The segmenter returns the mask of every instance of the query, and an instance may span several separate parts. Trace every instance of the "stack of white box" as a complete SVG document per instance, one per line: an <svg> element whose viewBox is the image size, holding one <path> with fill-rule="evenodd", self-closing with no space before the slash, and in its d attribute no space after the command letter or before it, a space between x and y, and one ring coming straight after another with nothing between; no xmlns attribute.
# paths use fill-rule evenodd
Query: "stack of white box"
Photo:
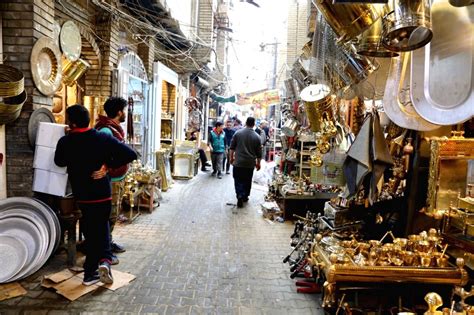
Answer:
<svg viewBox="0 0 474 315"><path fill-rule="evenodd" d="M65 135L65 125L42 122L39 125L37 132L35 154L33 164L34 172L33 191L62 197L66 195L66 192L68 176L66 167L58 167L54 162L55 151L57 143L61 137Z"/></svg>

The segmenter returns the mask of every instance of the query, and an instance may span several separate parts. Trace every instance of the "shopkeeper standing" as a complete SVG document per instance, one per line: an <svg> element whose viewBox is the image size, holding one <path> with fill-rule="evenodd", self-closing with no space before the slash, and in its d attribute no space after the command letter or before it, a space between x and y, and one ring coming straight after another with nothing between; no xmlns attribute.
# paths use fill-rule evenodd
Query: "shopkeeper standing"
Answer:
<svg viewBox="0 0 474 315"><path fill-rule="evenodd" d="M110 238L109 223L109 218L111 210L111 189L110 176L105 176L101 171L103 164L113 168L119 167L137 159L137 154L126 145L111 137L94 129L88 128L90 121L89 112L84 106L76 105L67 108L66 113L70 131L58 141L55 154L54 161L59 167L66 167L74 196L82 213L86 243L86 259L84 265L84 285L91 285L100 281L104 283L112 283Z"/></svg>
<svg viewBox="0 0 474 315"><path fill-rule="evenodd" d="M125 134L120 124L121 123L125 122L126 116L125 112L127 104L127 102L124 98L118 97L110 97L104 104L104 111L106 112L107 116L100 115L96 124L95 127L99 132L107 134L115 138L119 141L123 143L125 142ZM109 220L110 232L111 249L113 253L120 253L125 252L125 248L113 241L112 234L116 222L121 209L121 202L124 191L124 181L128 168L128 163L117 168L107 167L108 174L111 178L112 188L112 209ZM116 255L112 255L112 264L114 265L120 263Z"/></svg>

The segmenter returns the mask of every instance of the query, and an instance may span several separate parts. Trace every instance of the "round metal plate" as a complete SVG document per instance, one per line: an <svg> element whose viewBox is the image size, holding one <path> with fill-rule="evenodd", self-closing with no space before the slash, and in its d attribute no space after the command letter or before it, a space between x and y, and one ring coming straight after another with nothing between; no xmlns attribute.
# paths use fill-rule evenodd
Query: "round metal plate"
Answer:
<svg viewBox="0 0 474 315"><path fill-rule="evenodd" d="M54 116L51 111L45 108L41 108L34 110L30 117L28 125L28 139L30 143L30 145L34 148L36 141L37 132L39 125L40 122L44 122L55 123L55 119Z"/></svg>
<svg viewBox="0 0 474 315"><path fill-rule="evenodd" d="M37 215L33 212L29 210L21 209L13 208L15 209L10 209L0 212L0 220L8 218L21 218L22 220L31 222L35 227L39 234L38 252L35 261L30 265L28 270L26 270L22 277L26 277L32 274L42 267L45 262L49 256L47 254L49 243L49 232L46 225L47 224L42 217ZM18 281L21 277L15 277Z"/></svg>
<svg viewBox="0 0 474 315"><path fill-rule="evenodd" d="M22 241L11 236L10 235L0 234L0 267L0 283L4 283L9 281L13 277L22 269L25 264L27 260L27 247Z"/></svg>
<svg viewBox="0 0 474 315"><path fill-rule="evenodd" d="M32 198L24 197L11 197L0 201L0 211L5 210L16 208L28 210L40 216L45 223L46 229L47 227L48 237L44 239L48 242L48 249L45 256L45 262L52 253L56 245L57 240L60 236L60 228L58 231L58 224L54 221L58 220L54 218L55 214L50 210L47 209L43 204Z"/></svg>
<svg viewBox="0 0 474 315"><path fill-rule="evenodd" d="M44 95L49 96L55 93L61 84L62 73L61 75L61 53L58 46L54 42L52 39L45 37L41 37L35 44L32 49L30 61L33 80L38 90Z"/></svg>
<svg viewBox="0 0 474 315"><path fill-rule="evenodd" d="M72 21L66 21L62 26L60 34L60 42L61 48L65 56L68 60L75 61L80 57L82 45L80 31L77 25Z"/></svg>
<svg viewBox="0 0 474 315"><path fill-rule="evenodd" d="M24 242L27 248L27 261L25 265L11 280L13 281L21 278L34 266L38 263L38 258L40 253L39 250L42 242L41 235L37 227L30 221L21 217L15 217L11 217L5 218L0 219L0 229L3 234L11 236L15 238L19 239Z"/></svg>
<svg viewBox="0 0 474 315"><path fill-rule="evenodd" d="M45 203L42 201L38 199L33 199L37 202L42 205L44 213L49 212L54 223L56 231L57 232L56 235L54 247L54 252L58 247L60 242L61 230L61 226L58 218L56 213Z"/></svg>

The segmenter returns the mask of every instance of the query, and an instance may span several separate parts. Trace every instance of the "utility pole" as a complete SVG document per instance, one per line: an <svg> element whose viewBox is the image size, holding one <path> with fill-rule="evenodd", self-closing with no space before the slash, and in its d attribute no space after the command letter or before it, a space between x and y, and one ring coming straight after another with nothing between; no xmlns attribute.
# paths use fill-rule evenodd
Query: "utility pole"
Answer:
<svg viewBox="0 0 474 315"><path fill-rule="evenodd" d="M261 51L264 51L265 47L268 46L273 46L273 64L271 85L271 89L276 89L277 69L278 51L278 47L279 43L275 37L274 42L270 43L261 43L260 45Z"/></svg>

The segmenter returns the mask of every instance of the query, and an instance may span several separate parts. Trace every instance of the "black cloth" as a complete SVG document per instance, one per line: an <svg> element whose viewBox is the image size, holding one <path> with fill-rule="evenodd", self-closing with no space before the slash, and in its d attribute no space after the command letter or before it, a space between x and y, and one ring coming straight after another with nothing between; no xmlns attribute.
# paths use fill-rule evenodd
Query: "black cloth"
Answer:
<svg viewBox="0 0 474 315"><path fill-rule="evenodd" d="M233 165L236 167L250 168L254 168L256 164L256 159L261 159L262 155L262 151L261 140L260 136L251 128L246 127L237 131L233 136L231 144L230 149L235 151L235 160Z"/></svg>
<svg viewBox="0 0 474 315"><path fill-rule="evenodd" d="M254 168L236 167L234 165L233 172L234 183L236 194L237 199L246 199L250 196L252 182L253 172Z"/></svg>
<svg viewBox="0 0 474 315"><path fill-rule="evenodd" d="M111 261L112 255L110 244L110 239L109 218L111 210L111 200L98 203L78 203L78 207L80 208L82 215L83 231L86 242L86 258L83 266L84 268L85 277L91 276L98 268L99 262L106 260Z"/></svg>
<svg viewBox="0 0 474 315"><path fill-rule="evenodd" d="M62 137L57 143L54 161L58 166L62 167L66 166L73 193L77 201L88 201L103 200L111 197L111 187L109 175L100 179L93 179L91 176L93 172L98 170L104 165L115 168L129 163L138 158L136 152L116 139L104 133L101 133L94 129L89 129L81 132L76 132L72 131L67 135Z"/></svg>

